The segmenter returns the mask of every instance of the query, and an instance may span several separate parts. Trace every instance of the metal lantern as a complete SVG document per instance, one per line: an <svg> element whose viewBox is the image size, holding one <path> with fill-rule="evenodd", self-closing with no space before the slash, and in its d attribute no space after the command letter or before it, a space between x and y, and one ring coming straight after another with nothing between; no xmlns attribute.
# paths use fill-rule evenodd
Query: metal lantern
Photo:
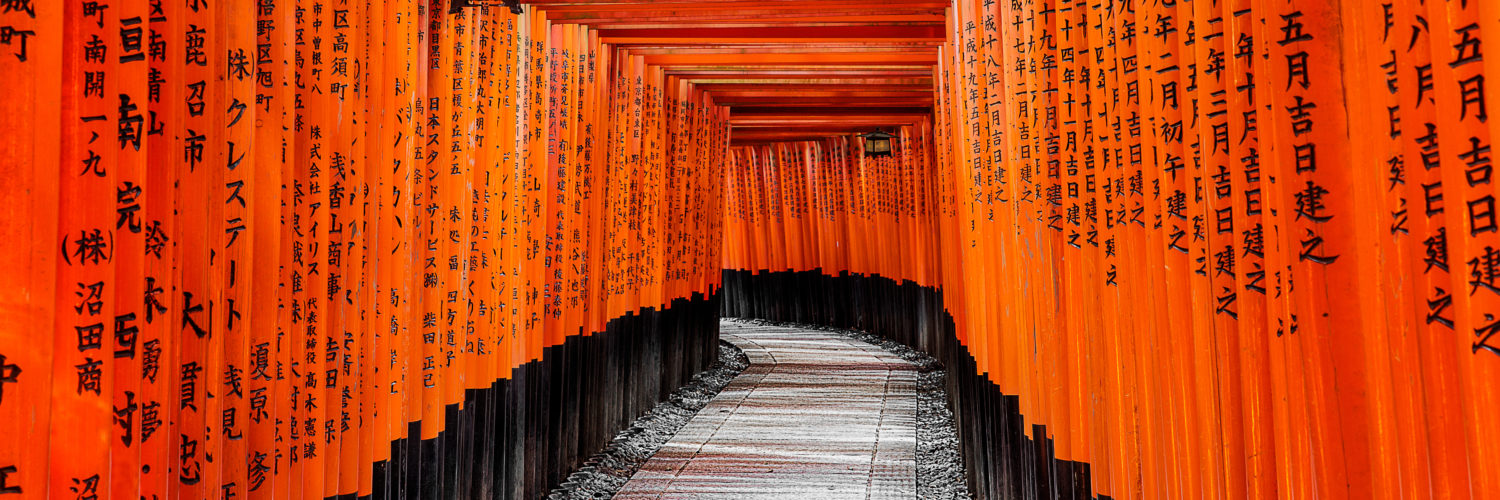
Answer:
<svg viewBox="0 0 1500 500"><path fill-rule="evenodd" d="M877 129L876 131L860 135L864 140L864 153L866 157L886 157L892 155L892 138L896 137Z"/></svg>
<svg viewBox="0 0 1500 500"><path fill-rule="evenodd" d="M520 5L520 0L451 0L449 14L458 14L463 8L482 7L508 7L513 14L521 14L523 11Z"/></svg>

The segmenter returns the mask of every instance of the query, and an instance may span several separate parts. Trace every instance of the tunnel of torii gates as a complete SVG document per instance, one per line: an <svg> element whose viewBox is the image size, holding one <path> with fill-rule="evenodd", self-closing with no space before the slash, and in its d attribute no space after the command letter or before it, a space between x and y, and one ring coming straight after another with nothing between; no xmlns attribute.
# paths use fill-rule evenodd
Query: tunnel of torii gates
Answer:
<svg viewBox="0 0 1500 500"><path fill-rule="evenodd" d="M1500 216L1492 158L1500 53L1500 2L1485 0L883 0L537 1L513 8L408 0L0 0L0 427L0 498L536 498L715 357L721 314L865 329L927 351L943 361L973 490L980 498L1499 498L1500 478ZM894 155L867 157L862 132L894 132Z"/></svg>

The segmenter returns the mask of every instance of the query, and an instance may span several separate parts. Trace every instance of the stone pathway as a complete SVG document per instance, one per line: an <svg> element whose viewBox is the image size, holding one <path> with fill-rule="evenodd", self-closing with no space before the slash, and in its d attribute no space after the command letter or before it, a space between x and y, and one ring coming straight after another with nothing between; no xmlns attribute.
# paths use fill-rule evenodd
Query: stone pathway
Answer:
<svg viewBox="0 0 1500 500"><path fill-rule="evenodd" d="M722 338L741 348L752 363L647 462L616 495L617 499L862 499L915 498L916 494L916 367L879 347L826 332L781 327L759 326L727 321L721 323Z"/></svg>

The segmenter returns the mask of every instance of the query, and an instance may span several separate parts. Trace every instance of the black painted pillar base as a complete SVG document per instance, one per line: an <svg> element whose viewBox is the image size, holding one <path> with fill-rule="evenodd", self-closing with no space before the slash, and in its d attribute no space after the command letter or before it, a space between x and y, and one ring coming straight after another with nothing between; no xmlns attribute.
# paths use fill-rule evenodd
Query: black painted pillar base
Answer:
<svg viewBox="0 0 1500 500"><path fill-rule="evenodd" d="M720 293L678 299L662 310L646 309L610 321L602 333L569 336L564 344L545 348L542 359L517 367L507 379L497 380L488 388L466 391L462 411L457 404L447 407L444 430L436 439L420 440L420 422L408 423L408 438L391 442L391 459L373 465L373 500L428 499L534 499L545 495L645 410L649 409L718 359Z"/></svg>

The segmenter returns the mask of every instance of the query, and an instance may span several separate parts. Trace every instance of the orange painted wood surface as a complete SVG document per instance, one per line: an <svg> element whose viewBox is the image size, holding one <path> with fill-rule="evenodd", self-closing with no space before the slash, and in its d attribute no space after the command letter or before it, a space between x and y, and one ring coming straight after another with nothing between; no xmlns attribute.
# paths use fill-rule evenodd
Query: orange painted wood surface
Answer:
<svg viewBox="0 0 1500 500"><path fill-rule="evenodd" d="M467 390L487 388L554 345L597 332L624 314L714 293L719 285L717 194L729 133L728 112L696 85L668 77L638 58L622 59L587 25L551 23L543 12L477 8L449 16L446 3L402 0L191 1L107 1L0 3L0 64L6 76L3 198L11 209L0 231L16 244L0 253L13 270L3 294L0 363L0 498L311 498L372 494L372 468L389 458L394 440L435 436ZM637 253L624 259L602 236L629 231ZM615 92L626 77L642 76L640 95ZM414 421L424 436L406 435Z"/></svg>
<svg viewBox="0 0 1500 500"><path fill-rule="evenodd" d="M654 1L536 0L520 16L495 7L450 12L445 0L0 0L0 157L4 278L0 306L0 498L311 498L372 493L372 466L390 457L392 441L436 438L469 391L486 388L568 340L600 333L614 319L719 289L722 269L870 274L938 289L981 378L1013 397L1027 422L1044 426L1059 458L1089 463L1093 493L1118 498L1490 498L1500 494L1495 413L1500 410L1500 237L1491 149L1497 64L1484 41L1500 35L1500 7L1489 1L1220 0ZM866 159L857 134L879 127L898 133L895 157Z"/></svg>
<svg viewBox="0 0 1500 500"><path fill-rule="evenodd" d="M869 119L828 117L823 128L797 129L813 119L788 110L755 118L762 101L741 101L726 186L725 268L757 273L812 270L880 277L939 289L956 331L983 378L1017 401L1026 426L1044 425L1058 459L1087 462L1094 494L1120 498L1490 498L1499 493L1485 467L1499 450L1482 415L1494 410L1493 372L1500 364L1495 325L1493 184L1490 145L1494 58L1485 59L1483 40L1496 34L1493 2L1202 0L1118 2L956 0L946 7L946 36L933 63L932 113L906 118L871 109ZM896 160L864 158L852 136L878 126L899 127L905 139ZM799 84L785 89L787 106L809 93L830 97L877 87ZM714 86L740 101L771 94L747 79ZM787 192L804 192L835 224L806 224L799 199ZM894 218L882 210L921 199L925 216Z"/></svg>

